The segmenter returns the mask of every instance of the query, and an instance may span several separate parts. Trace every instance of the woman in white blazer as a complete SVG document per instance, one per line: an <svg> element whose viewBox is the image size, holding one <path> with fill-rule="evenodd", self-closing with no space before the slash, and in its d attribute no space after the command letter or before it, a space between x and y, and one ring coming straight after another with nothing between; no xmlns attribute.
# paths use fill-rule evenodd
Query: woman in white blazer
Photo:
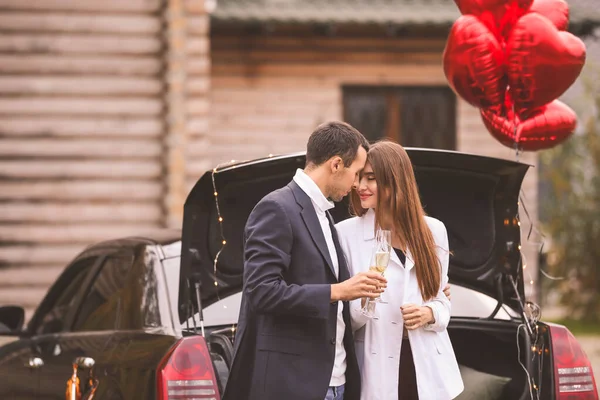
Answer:
<svg viewBox="0 0 600 400"><path fill-rule="evenodd" d="M377 227L392 231L392 255L386 271L387 289L382 295L382 303L376 304L375 317L369 318L361 313L361 299L351 303L351 314L362 379L361 399L366 400L446 400L454 398L463 391L463 383L451 343L446 329L450 318L450 302L442 290L448 281L449 248L446 228L440 220L425 216L420 200L411 162L405 150L398 144L391 142L378 142L369 150L367 163L360 178L359 185L351 195L351 207L357 216L337 224L337 232L352 275L368 270Z"/></svg>

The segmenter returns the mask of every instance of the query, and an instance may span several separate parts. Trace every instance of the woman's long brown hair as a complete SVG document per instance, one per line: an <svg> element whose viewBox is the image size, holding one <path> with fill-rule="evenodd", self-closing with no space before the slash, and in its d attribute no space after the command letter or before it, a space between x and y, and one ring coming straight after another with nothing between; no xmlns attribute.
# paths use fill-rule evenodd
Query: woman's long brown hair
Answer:
<svg viewBox="0 0 600 400"><path fill-rule="evenodd" d="M377 185L376 225L384 227L391 225L390 229L398 238L402 244L406 245L414 260L419 288L423 299L427 301L435 297L440 289L441 279L441 265L436 253L436 245L431 232L425 219L425 213L421 203L411 161L403 147L396 143L388 141L382 141L371 145L367 159L373 170ZM353 191L350 198L351 209L358 217L363 215L368 211L361 207L360 200L357 193Z"/></svg>

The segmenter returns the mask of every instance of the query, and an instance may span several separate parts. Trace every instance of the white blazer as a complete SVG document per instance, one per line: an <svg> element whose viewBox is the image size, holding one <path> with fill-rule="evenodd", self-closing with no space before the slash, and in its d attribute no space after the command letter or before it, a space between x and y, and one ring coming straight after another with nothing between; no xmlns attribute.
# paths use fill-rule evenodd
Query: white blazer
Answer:
<svg viewBox="0 0 600 400"><path fill-rule="evenodd" d="M438 248L437 253L442 265L442 276L440 289L436 298L428 302L423 301L418 285L414 263L411 254L407 252L406 267L402 265L397 255L393 251L385 276L388 281L387 289L382 295L382 300L388 304L377 304L375 317L371 319L360 313L360 299L351 303L352 326L355 333L355 343L361 372L362 382L361 400L398 400L398 391L399 361L404 327L400 306L407 303L431 306L435 319L435 323L415 330L409 330L408 334L413 354L419 396L419 400L447 400L455 398L463 391L464 387L452 346L446 329L450 319L450 302L444 294L442 290L448 281L448 268L449 260L447 232L443 223L437 219L425 217ZM337 232L352 275L368 270L374 241L375 211L369 210L364 216L351 218L337 224Z"/></svg>

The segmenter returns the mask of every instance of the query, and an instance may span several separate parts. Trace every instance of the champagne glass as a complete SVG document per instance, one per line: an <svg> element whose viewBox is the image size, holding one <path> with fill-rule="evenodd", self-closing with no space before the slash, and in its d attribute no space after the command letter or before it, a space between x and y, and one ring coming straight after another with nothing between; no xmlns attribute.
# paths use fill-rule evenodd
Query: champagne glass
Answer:
<svg viewBox="0 0 600 400"><path fill-rule="evenodd" d="M388 266L391 254L392 247L391 244L391 231L387 230L379 229L376 232L375 242L371 258L370 266L369 270L377 272L383 276ZM381 296L373 299L366 298L364 307L360 310L363 314L370 317L374 316L375 307L377 303L386 303L381 300Z"/></svg>

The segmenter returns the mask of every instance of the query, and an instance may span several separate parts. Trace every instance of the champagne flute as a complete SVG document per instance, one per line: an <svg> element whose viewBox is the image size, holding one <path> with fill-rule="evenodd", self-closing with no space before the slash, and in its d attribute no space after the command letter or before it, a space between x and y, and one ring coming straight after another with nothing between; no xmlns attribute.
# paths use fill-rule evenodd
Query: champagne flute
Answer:
<svg viewBox="0 0 600 400"><path fill-rule="evenodd" d="M388 266L391 254L391 231L387 230L379 229L376 232L375 243L372 254L369 270L377 272L383 276ZM381 300L381 296L373 299L368 298L365 300L365 304L361 311L365 316L373 317L375 309L376 303L386 303Z"/></svg>

